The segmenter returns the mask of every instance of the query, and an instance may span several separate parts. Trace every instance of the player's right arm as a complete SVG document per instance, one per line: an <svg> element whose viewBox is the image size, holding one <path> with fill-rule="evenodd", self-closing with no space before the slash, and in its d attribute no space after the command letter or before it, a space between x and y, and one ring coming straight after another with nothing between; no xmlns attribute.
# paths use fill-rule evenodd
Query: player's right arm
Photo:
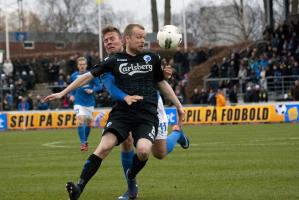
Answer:
<svg viewBox="0 0 299 200"><path fill-rule="evenodd" d="M62 98L62 97L76 89L86 84L92 80L94 78L90 72L89 72L80 76L69 85L63 90L62 91L58 93L54 93L44 98L44 100L45 102L53 100Z"/></svg>
<svg viewBox="0 0 299 200"><path fill-rule="evenodd" d="M112 71L112 69L114 62L115 59L111 59L107 58L104 62L100 64L89 72L86 73L80 76L63 90L61 92L52 94L44 98L44 100L45 102L61 98L72 91L86 84L91 81L94 77L97 77L101 75L106 72Z"/></svg>

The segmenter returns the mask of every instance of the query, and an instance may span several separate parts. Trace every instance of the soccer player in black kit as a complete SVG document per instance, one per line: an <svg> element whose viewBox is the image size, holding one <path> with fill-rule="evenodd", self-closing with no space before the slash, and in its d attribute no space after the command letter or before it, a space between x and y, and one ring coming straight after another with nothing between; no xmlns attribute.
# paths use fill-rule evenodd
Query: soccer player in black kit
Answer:
<svg viewBox="0 0 299 200"><path fill-rule="evenodd" d="M180 125L184 117L184 112L181 104L175 95L172 89L164 79L159 56L153 53L144 51L145 31L141 25L137 24L129 24L124 31L125 44L126 48L125 52L115 54L108 57L97 67L77 79L65 89L59 93L52 94L45 98L46 101L60 98L81 85L84 85L90 78L99 76L106 72L112 72L115 77L116 85L123 91L132 96L140 97L138 102L129 105L124 102L119 102L113 107L103 133L100 143L94 152L87 160L82 170L78 184L69 181L66 186L69 196L71 200L77 200L88 182L92 178L99 168L103 159L108 155L115 145L118 145L126 139L131 130L136 150L131 168L126 172L128 188L128 194L130 199L134 199L137 197L136 176L146 164L157 132L159 121L157 115L157 88L176 106L179 116Z"/></svg>

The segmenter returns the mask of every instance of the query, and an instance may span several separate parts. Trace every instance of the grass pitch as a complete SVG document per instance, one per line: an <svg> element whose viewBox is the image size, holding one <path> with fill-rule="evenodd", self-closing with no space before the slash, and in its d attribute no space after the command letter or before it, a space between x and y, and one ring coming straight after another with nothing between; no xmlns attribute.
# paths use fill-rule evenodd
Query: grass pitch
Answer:
<svg viewBox="0 0 299 200"><path fill-rule="evenodd" d="M299 124L265 124L263 125L187 126L183 128L191 140L191 149L184 150L177 146L175 150L162 161L151 157L146 167L138 176L138 183L140 191L139 200L240 200L244 199L261 200L294 200L299 198ZM79 150L78 137L75 129L56 129L58 130L16 131L0 132L0 200L59 200L68 199L64 186L68 180L77 181L83 165L89 155L98 143L100 136L100 130L93 128L90 139L90 151L82 154ZM90 181L80 199L97 200L114 200L125 191L126 187L119 158L119 147L116 147L102 165L95 177Z"/></svg>

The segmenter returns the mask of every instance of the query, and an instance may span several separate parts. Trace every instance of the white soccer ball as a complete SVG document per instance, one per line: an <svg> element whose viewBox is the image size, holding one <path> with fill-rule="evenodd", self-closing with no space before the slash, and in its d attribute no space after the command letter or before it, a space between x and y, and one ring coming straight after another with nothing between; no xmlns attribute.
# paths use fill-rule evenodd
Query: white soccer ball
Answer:
<svg viewBox="0 0 299 200"><path fill-rule="evenodd" d="M164 25L159 31L157 35L157 38L159 46L164 49L173 49L179 46L182 41L182 35L178 28L176 26L170 25Z"/></svg>

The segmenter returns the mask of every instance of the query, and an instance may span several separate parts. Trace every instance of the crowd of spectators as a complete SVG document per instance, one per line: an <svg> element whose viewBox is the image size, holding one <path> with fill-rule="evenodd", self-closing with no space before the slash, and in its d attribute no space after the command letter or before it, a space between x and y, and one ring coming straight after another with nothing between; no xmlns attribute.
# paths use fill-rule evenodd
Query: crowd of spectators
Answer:
<svg viewBox="0 0 299 200"><path fill-rule="evenodd" d="M248 48L242 52L233 52L230 57L224 57L221 63L213 62L210 71L210 78L224 78L223 81L210 81L207 89L194 89L190 99L187 100L185 92L188 81L188 73L193 67L202 63L211 57L212 51L207 51L191 49L187 51L181 48L176 51L170 60L162 59L162 65L171 65L173 68L173 76L169 78L169 82L179 99L183 103L187 103L211 105L216 105L217 90L221 89L231 104L237 104L240 100L239 92L243 94L243 102L267 102L270 90L281 93L284 88L281 87L282 80L286 82L283 87L291 88L288 93L284 95L284 99L298 100L298 82L294 82L299 76L299 24L292 23L289 25L284 23L277 26L276 30L266 29L264 33L266 41L265 46ZM41 101L41 94L37 94L34 98L30 93L35 87L36 83L48 83L48 88L53 92L58 92L65 88L70 82L70 76L76 69L76 58L82 55L82 54L75 54L68 57L63 56L57 57L43 57L28 59L15 59L11 61L5 60L0 69L1 79L0 110L29 110L34 109L43 110L55 108L71 108L72 104L67 97L58 102L49 105ZM97 107L107 107L113 104L109 95L105 90L100 93L96 94ZM89 69L99 61L97 53L93 52L87 52L83 55L87 58ZM171 105L167 101L166 104Z"/></svg>
<svg viewBox="0 0 299 200"><path fill-rule="evenodd" d="M56 92L61 90L69 84L69 77L76 69L76 59L80 54L76 54L69 57L39 57L28 59L30 58L23 59L19 58L11 60L5 60L2 66L0 66L1 81L0 98L0 110L24 110L39 109L44 110L56 106L47 105L41 102L41 97L39 93L34 97L31 96L30 91L34 90L36 83L47 83L48 87L45 91L50 88L51 91ZM97 62L97 55L93 52L83 54L88 60L89 69ZM68 108L70 104L66 102L61 104L64 108ZM30 103L33 99L37 102L36 104Z"/></svg>
<svg viewBox="0 0 299 200"><path fill-rule="evenodd" d="M3 85L0 95L0 110L44 110L57 108L62 109L72 108L72 102L70 102L68 96L59 101L50 102L50 104L44 103L40 100L42 99L41 94L38 94L33 97L30 91L34 90L36 83L47 83L47 89L51 92L58 92L64 89L70 82L70 75L77 70L76 63L76 59L83 54L75 54L68 57L46 57L27 59L17 59L10 61L5 61L1 70L0 67L1 75L1 86ZM187 102L186 98L185 89L188 82L187 73L196 65L206 60L207 56L204 51L195 51L193 49L187 52L180 50L176 51L173 57L169 60L163 59L162 61L163 65L169 65L173 66L173 75L169 81L172 87L182 103ZM95 95L97 104L96 107L108 107L113 105L113 101L107 91L103 90ZM83 55L88 61L88 69L91 69L98 61L98 55L94 52L88 52Z"/></svg>
<svg viewBox="0 0 299 200"><path fill-rule="evenodd" d="M223 89L230 101L234 103L236 99L232 97L236 90L244 94L243 99L244 102L259 102L268 101L268 92L274 92L278 95L285 91L283 95L285 99L294 99L290 91L290 89L299 76L299 24L289 23L291 24L283 23L278 25L275 30L268 29L264 32L266 41L261 47L248 48L243 52L233 52L230 58L224 57L221 63L219 64L215 61L211 67L210 72L210 76L211 80L215 80L221 78L225 78L226 81L211 81L209 86L211 90L215 91L219 88Z"/></svg>

